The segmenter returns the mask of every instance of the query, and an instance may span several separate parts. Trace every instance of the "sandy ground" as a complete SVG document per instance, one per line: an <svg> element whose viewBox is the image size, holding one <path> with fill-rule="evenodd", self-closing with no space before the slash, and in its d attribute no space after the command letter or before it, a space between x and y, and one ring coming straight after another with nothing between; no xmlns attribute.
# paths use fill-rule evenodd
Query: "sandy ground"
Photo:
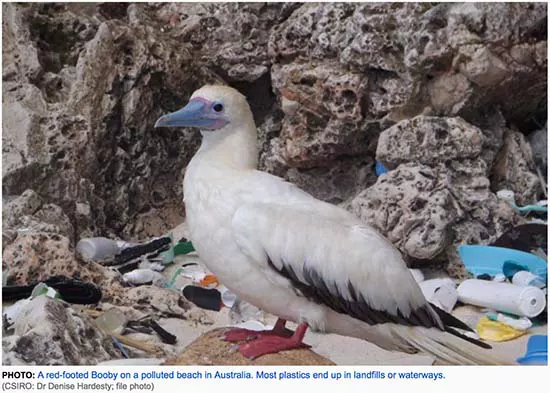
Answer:
<svg viewBox="0 0 550 393"><path fill-rule="evenodd" d="M306 335L305 342L312 346L312 350L340 365L433 365L433 358L428 355L419 354L413 355L386 351L374 345L362 340L330 334L321 334L309 331ZM179 320L165 320L162 326L178 337L178 347L184 347L204 333L216 327L224 327L230 324L227 310L225 310L214 316L214 324L209 326L193 326ZM537 334L547 334L547 326L540 326L529 330L528 334L508 342L490 343L493 347L492 352L496 354L501 354L507 358L515 359L524 355L527 342L530 335ZM208 312L210 316L214 312ZM292 324L287 325L292 328Z"/></svg>

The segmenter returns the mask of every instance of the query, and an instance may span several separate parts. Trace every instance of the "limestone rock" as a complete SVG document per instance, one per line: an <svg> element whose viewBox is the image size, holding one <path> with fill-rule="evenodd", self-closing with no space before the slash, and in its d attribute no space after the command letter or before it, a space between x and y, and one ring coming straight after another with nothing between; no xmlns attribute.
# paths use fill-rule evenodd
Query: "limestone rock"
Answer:
<svg viewBox="0 0 550 393"><path fill-rule="evenodd" d="M359 194L351 203L350 209L360 217L380 229L402 252L410 262L423 263L448 260L448 253L461 243L478 244L487 244L511 225L520 221L520 217L514 214L511 208L501 201L492 193L484 162L478 159L477 162L455 162L448 166L442 164L432 167L412 163L402 164L395 169L379 177L377 183Z"/></svg>
<svg viewBox="0 0 550 393"><path fill-rule="evenodd" d="M25 216L34 214L43 205L43 201L38 194L29 188L19 196L3 203L3 212L2 216L3 224L3 228L8 228L13 227L20 216Z"/></svg>
<svg viewBox="0 0 550 393"><path fill-rule="evenodd" d="M116 350L111 339L102 332L84 315L75 311L64 302L44 296L38 296L24 307L14 325L14 336L3 336L3 348L6 352L3 356L3 364L56 365L93 365L99 362L116 358L121 358L122 354Z"/></svg>
<svg viewBox="0 0 550 393"><path fill-rule="evenodd" d="M151 27L142 5L135 5L134 16L144 22L136 25L107 20L94 9L69 5L34 4L27 7L7 3L3 9L14 17L13 22L3 25L6 41L4 52L9 48L14 49L14 69L10 76L14 89L4 89L4 101L13 107L4 107L4 141L8 152L4 156L4 194L17 195L30 188L63 209L68 218L79 222L75 230L88 234L101 231L132 236L137 222L137 230L148 231L149 226L140 222L150 220L146 214L154 208L168 218L167 222L156 222L154 228L143 236L171 227L183 218L183 207L162 211L167 200L182 200L181 171L197 146L198 138L196 132L152 131L153 122L164 112L177 109L183 102L181 88L190 83L197 87L210 77L201 80L201 72L189 73L190 55L183 47ZM29 58L27 47L34 48L37 66L32 78L27 73ZM84 218L77 209L77 204L90 206L90 213Z"/></svg>
<svg viewBox="0 0 550 393"><path fill-rule="evenodd" d="M332 365L336 364L308 349L297 349L286 351L282 351L276 354L268 354L251 361L242 356L235 348L234 344L222 340L221 336L228 329L223 328L210 331L204 334L185 348L181 354L174 358L166 361L163 365L274 365Z"/></svg>
<svg viewBox="0 0 550 393"><path fill-rule="evenodd" d="M436 114L449 116L459 115L469 120L479 117L480 109L489 105L501 106L507 120L524 124L528 113L535 113L545 106L545 99L541 94L546 88L546 82L540 78L540 72L545 72L546 66L537 61L538 45L541 41L546 41L546 5L539 3L528 4L506 3L495 4L483 3L455 3L451 4L440 4L430 9L415 21L405 37L404 54L406 67L412 74L421 75L428 79L426 84L430 103ZM514 95L513 101L507 99Z"/></svg>
<svg viewBox="0 0 550 393"><path fill-rule="evenodd" d="M71 278L76 278L86 282L91 282L108 286L106 281L112 278L114 274L96 263L85 263L76 259L74 252L67 237L54 233L29 231L19 233L13 242L4 249L2 257L3 263L9 270L8 285L27 285L34 282L43 280L56 275L64 275Z"/></svg>
<svg viewBox="0 0 550 393"><path fill-rule="evenodd" d="M483 135L480 129L466 122L460 118L447 118L419 116L412 119L403 121L385 130L379 138L377 150L377 159L392 166L398 165L405 162L415 162L430 165L455 160L475 157L479 155L483 146Z"/></svg>
<svg viewBox="0 0 550 393"><path fill-rule="evenodd" d="M540 169L543 176L547 176L548 149L548 145L547 141L548 137L547 123L543 128L535 131L531 133L528 137L533 153L533 158L538 168Z"/></svg>
<svg viewBox="0 0 550 393"><path fill-rule="evenodd" d="M517 203L521 205L531 204L537 201L540 188L540 183L538 177L535 173L535 164L533 160L533 155L531 147L524 135L518 132L508 130L505 134L503 147L497 157L492 173L492 180L496 192L501 189L510 189L514 191Z"/></svg>

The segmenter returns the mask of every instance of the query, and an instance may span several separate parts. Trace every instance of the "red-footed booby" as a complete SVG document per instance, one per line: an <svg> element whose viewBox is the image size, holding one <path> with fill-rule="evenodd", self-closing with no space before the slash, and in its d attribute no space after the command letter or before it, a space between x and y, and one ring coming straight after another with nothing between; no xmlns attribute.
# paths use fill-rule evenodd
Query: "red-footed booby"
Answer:
<svg viewBox="0 0 550 393"><path fill-rule="evenodd" d="M487 352L488 345L464 335L462 331L470 329L462 322L436 307L428 303L397 249L376 230L342 208L321 201L280 178L257 170L257 132L252 113L245 97L233 88L222 86L204 86L192 94L189 103L181 110L161 117L154 127L199 127L203 137L201 146L187 167L184 180L184 198L190 239L202 260L224 285L241 298L280 318L272 331L261 332L233 329L224 336L227 341L248 341L238 349L244 356L251 358L288 349L304 347L303 339L307 329L364 339L384 349L409 353L426 352L436 357L440 362L451 364L505 364ZM285 327L286 320L299 323L294 333Z"/></svg>

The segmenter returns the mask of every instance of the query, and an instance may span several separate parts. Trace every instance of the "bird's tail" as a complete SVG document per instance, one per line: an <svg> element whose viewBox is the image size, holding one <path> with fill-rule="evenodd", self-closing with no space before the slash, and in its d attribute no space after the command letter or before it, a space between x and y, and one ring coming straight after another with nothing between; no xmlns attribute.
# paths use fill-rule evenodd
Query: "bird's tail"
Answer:
<svg viewBox="0 0 550 393"><path fill-rule="evenodd" d="M456 333L445 332L434 328L428 328L416 326L412 327L392 324L393 325L386 325L391 331L392 336L397 337L407 346L415 348L417 350L430 354L436 358L439 364L456 365L511 365L515 363L511 360L498 357L488 349L473 343L462 337Z"/></svg>

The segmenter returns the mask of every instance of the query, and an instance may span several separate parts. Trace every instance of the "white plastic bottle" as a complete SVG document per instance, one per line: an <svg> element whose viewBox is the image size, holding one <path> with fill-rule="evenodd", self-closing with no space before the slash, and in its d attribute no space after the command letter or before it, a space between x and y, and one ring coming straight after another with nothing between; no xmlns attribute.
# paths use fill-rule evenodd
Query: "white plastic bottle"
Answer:
<svg viewBox="0 0 550 393"><path fill-rule="evenodd" d="M76 250L85 261L100 261L112 258L119 253L120 249L116 241L102 237L97 237L93 238L88 238L82 239L77 243Z"/></svg>
<svg viewBox="0 0 550 393"><path fill-rule="evenodd" d="M512 278L512 284L524 287L527 286L532 286L543 289L542 288L546 287L546 283L538 276L528 271L524 270L522 271L516 272Z"/></svg>

